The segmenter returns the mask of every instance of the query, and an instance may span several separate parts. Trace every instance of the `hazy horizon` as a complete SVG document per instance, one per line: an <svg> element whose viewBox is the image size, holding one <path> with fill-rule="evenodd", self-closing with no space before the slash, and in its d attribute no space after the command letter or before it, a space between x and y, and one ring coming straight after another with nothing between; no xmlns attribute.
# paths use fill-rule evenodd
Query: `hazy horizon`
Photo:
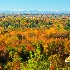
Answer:
<svg viewBox="0 0 70 70"><path fill-rule="evenodd" d="M25 10L29 11L33 10L32 11L38 10L39 11L70 11L70 0L0 0L0 11L8 10L11 11L25 11Z"/></svg>

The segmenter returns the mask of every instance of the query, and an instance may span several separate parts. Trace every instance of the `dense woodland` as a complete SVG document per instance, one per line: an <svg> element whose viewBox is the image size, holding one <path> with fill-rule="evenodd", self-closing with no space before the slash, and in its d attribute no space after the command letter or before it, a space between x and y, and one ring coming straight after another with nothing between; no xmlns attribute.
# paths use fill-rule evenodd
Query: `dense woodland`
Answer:
<svg viewBox="0 0 70 70"><path fill-rule="evenodd" d="M70 69L70 64L68 65L66 65L65 60L69 55L70 53L70 15L68 14L48 14L42 15L44 14L33 15L29 14L25 15L21 14L1 14L0 17L0 70L60 70L61 67L64 70L66 70Z"/></svg>

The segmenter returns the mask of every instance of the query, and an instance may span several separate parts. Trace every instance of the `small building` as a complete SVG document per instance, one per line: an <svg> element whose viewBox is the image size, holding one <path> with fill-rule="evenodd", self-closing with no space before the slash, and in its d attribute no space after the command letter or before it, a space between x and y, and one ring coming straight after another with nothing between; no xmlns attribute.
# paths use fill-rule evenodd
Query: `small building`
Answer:
<svg viewBox="0 0 70 70"><path fill-rule="evenodd" d="M69 57L66 58L65 61L66 66L69 66L70 68L70 55L69 53Z"/></svg>

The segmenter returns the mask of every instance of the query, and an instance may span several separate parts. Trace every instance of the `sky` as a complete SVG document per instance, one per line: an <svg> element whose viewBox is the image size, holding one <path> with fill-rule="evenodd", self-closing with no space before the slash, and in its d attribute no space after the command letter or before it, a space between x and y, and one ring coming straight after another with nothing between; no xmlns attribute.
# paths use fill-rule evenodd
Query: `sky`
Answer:
<svg viewBox="0 0 70 70"><path fill-rule="evenodd" d="M0 10L35 10L48 11L70 11L70 0L0 0Z"/></svg>

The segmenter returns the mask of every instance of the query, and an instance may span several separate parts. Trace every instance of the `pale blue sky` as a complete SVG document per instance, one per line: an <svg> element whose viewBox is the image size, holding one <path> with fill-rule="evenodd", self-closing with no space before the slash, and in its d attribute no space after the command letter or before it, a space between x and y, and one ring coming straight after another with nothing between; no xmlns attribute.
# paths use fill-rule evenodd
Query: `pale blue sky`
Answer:
<svg viewBox="0 0 70 70"><path fill-rule="evenodd" d="M38 10L51 11L66 11L66 10L70 11L70 0L0 0L0 10L11 10L9 9L14 10L23 10L21 9L26 10Z"/></svg>

